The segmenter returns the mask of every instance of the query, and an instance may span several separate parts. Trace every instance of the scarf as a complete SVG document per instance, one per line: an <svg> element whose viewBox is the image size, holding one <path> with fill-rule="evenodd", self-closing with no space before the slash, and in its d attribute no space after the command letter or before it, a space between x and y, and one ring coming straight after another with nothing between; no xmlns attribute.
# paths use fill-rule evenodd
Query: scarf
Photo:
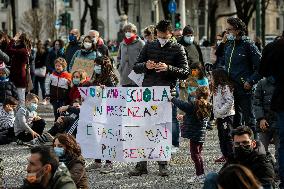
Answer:
<svg viewBox="0 0 284 189"><path fill-rule="evenodd" d="M137 37L137 36L135 33L133 36L127 39L125 36L124 41L126 44L127 45L131 44Z"/></svg>

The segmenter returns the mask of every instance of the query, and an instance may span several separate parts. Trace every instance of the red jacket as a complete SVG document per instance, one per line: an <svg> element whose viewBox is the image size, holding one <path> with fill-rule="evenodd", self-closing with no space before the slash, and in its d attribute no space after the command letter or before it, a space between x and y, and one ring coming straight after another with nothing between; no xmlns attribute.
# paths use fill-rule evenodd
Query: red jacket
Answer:
<svg viewBox="0 0 284 189"><path fill-rule="evenodd" d="M69 102L71 103L76 99L81 99L81 97L80 93L78 89L78 87L86 87L91 86L91 82L90 84L89 79L87 79L82 83L81 83L77 86L74 85L73 88L72 86L69 92Z"/></svg>

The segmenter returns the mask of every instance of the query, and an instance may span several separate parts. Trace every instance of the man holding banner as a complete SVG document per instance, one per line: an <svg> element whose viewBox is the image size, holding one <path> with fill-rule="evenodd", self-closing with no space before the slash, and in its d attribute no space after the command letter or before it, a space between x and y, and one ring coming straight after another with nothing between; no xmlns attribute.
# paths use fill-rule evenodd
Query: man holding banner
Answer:
<svg viewBox="0 0 284 189"><path fill-rule="evenodd" d="M163 20L158 23L156 27L157 31L157 40L146 44L143 48L138 57L133 69L137 74L145 73L144 79L142 85L143 87L162 86L170 86L172 92L174 89L178 78L179 79L186 79L189 73L188 64L186 56L186 52L182 46L171 40L172 34L173 29L170 21ZM129 173L130 176L140 176L148 173L147 168L147 161L138 162L134 170ZM168 176L169 172L167 168L167 161L158 161L159 167L159 176ZM173 115L173 119L174 117L177 115Z"/></svg>

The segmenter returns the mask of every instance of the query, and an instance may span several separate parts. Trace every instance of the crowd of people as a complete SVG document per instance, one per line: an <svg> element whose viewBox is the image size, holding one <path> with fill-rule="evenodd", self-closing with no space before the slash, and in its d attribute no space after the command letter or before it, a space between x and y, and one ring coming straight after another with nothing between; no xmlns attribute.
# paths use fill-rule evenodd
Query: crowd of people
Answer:
<svg viewBox="0 0 284 189"><path fill-rule="evenodd" d="M39 41L33 43L25 33L17 33L13 38L2 32L0 34L0 145L15 142L19 145L27 145L31 147L31 154L28 159L27 176L24 180L22 188L89 188L86 172L98 170L102 173L114 172L113 162L108 160L103 165L101 159L96 159L87 167L76 137L82 99L77 87L97 86L104 87L138 87L137 83L127 76L133 71L137 74L144 74L142 87L171 86L172 118L172 154L179 150L180 136L189 139L189 152L195 168L195 176L189 179L189 183L204 182L204 189L218 188L227 189L267 189L274 188L280 180L280 189L284 189L284 162L283 89L281 84L283 80L283 66L284 34L266 47L262 51L246 36L247 28L239 18L227 18L227 30L217 35L213 47L208 51L208 41L201 48L195 40L194 28L188 25L181 29L173 29L170 21L162 20L155 26L151 25L144 29L142 37L138 35L136 26L130 23L126 24L123 29L125 36L118 48L117 63L115 68L114 60L110 55L109 49L97 31L91 30L82 38L77 28L70 30L67 45L59 38L52 43ZM211 129L213 124L217 126L221 155L215 162L224 164L219 173L209 173L205 175L202 153L207 131ZM47 131L45 120L37 115L38 104L47 105L52 104L54 115L54 125ZM140 176L148 173L147 161L137 163L133 170L129 172L129 176ZM168 162L159 160L159 176L169 176ZM268 147L272 142L275 146L275 158L268 152ZM77 63L82 60L88 63L88 69ZM117 68L119 75L114 74Z"/></svg>

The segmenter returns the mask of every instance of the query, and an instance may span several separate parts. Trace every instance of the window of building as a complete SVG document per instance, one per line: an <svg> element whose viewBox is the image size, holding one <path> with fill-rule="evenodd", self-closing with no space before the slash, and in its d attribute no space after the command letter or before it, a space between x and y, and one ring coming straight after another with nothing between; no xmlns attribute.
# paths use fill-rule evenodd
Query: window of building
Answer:
<svg viewBox="0 0 284 189"><path fill-rule="evenodd" d="M276 30L280 30L280 18L278 16L276 19Z"/></svg>
<svg viewBox="0 0 284 189"><path fill-rule="evenodd" d="M252 21L252 30L256 30L256 18L253 18Z"/></svg>

